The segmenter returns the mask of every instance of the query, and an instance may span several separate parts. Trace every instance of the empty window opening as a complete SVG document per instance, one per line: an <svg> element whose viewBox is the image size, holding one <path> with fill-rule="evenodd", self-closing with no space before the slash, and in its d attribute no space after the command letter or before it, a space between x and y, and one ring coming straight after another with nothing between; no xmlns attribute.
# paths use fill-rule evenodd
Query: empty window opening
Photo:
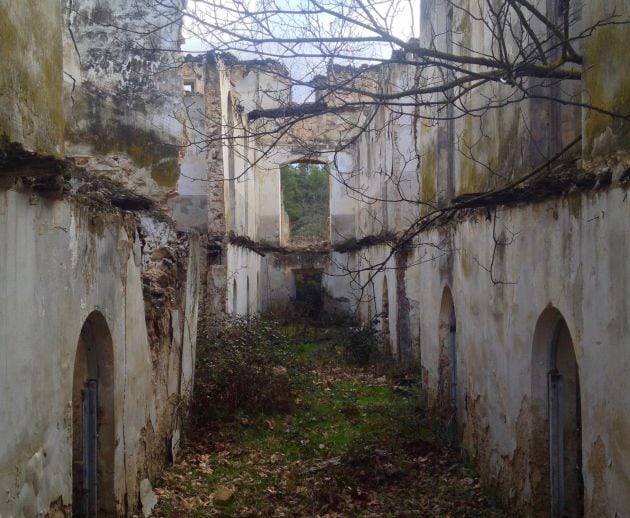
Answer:
<svg viewBox="0 0 630 518"><path fill-rule="evenodd" d="M323 271L319 269L295 269L293 272L295 284L295 306L297 314L303 317L315 319L321 317L323 311L324 301L324 290L322 284Z"/></svg>
<svg viewBox="0 0 630 518"><path fill-rule="evenodd" d="M451 291L447 285L444 289L440 308L439 329L438 389L438 408L442 412L447 423L457 429L458 398L457 355L457 329L455 309Z"/></svg>
<svg viewBox="0 0 630 518"><path fill-rule="evenodd" d="M578 518L584 516L584 490L582 470L581 398L578 366L570 332L564 317L554 308L548 308L539 319L534 336L534 344L532 376L533 454L535 477L541 481L536 491L541 508L536 510L554 517Z"/></svg>
<svg viewBox="0 0 630 518"><path fill-rule="evenodd" d="M184 82L184 92L189 93L194 93L194 83L193 81L187 82Z"/></svg>
<svg viewBox="0 0 630 518"><path fill-rule="evenodd" d="M330 237L329 216L329 166L323 163L306 160L285 165L281 169L282 201L283 207L283 231L284 241L296 244L305 243L315 243L328 241Z"/></svg>
<svg viewBox="0 0 630 518"><path fill-rule="evenodd" d="M115 437L114 402L113 350L112 339L106 321L102 314L94 311L86 320L81 330L78 342L73 373L72 408L72 480L73 484L72 507L73 516L117 516L115 505L114 479Z"/></svg>

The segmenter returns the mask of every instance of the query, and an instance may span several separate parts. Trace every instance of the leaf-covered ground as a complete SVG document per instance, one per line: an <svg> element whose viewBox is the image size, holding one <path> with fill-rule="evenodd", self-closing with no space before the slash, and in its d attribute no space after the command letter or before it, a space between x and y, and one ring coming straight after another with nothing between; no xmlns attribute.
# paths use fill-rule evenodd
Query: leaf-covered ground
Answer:
<svg viewBox="0 0 630 518"><path fill-rule="evenodd" d="M484 493L473 471L464 464L454 448L448 445L448 434L424 409L419 388L412 377L393 374L381 365L355 366L348 363L343 352L343 337L337 332L297 333L293 330L290 345L293 358L302 368L292 410L281 414L258 414L236 412L232 419L220 419L210 427L199 428L192 433L176 464L165 473L154 491L160 496L156 516L187 517L224 516L396 516L483 517L506 516ZM282 366L276 366L276 376L290 375Z"/></svg>

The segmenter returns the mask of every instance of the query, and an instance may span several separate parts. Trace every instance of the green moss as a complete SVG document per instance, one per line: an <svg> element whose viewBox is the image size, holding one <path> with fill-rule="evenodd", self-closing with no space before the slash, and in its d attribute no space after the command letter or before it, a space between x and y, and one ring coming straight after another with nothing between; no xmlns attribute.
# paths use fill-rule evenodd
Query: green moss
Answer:
<svg viewBox="0 0 630 518"><path fill-rule="evenodd" d="M155 131L142 128L125 122L131 120L138 119L137 114L146 109L144 104L136 105L131 109L121 110L116 98L101 91L88 83L84 83L80 90L74 91L71 121L79 121L68 128L67 141L74 143L91 145L95 153L102 155L115 154L123 154L128 156L138 168L150 169L152 178L161 186L172 187L176 185L179 175L178 157L179 149L176 143L171 144L165 143L166 136Z"/></svg>
<svg viewBox="0 0 630 518"><path fill-rule="evenodd" d="M61 14L54 2L40 2L36 0L25 0L9 7L6 0L0 0L0 9L4 14L0 19L0 53L2 60L0 67L0 97L7 108L0 120L0 133L6 134L10 140L22 143L26 147L42 154L62 155L64 122L62 103L62 75ZM24 49L37 49L37 53L31 59L25 59ZM46 23L35 28L32 23L33 20L46 20Z"/></svg>
<svg viewBox="0 0 630 518"><path fill-rule="evenodd" d="M456 194L458 195L466 193L480 192L486 190L488 182L487 183L488 174L483 172L478 171L477 166L474 162L468 159L464 159L459 168L459 187Z"/></svg>
<svg viewBox="0 0 630 518"><path fill-rule="evenodd" d="M600 28L588 39L584 49L584 83L590 104L595 107L624 115L630 115L630 90L627 86L630 82L630 69L627 65L627 47L630 30L627 25ZM592 111L585 113L584 136L584 155L588 159L609 154L619 149L630 150L630 122Z"/></svg>
<svg viewBox="0 0 630 518"><path fill-rule="evenodd" d="M179 164L177 159L166 159L153 165L151 171L151 176L160 187L176 187L179 176Z"/></svg>

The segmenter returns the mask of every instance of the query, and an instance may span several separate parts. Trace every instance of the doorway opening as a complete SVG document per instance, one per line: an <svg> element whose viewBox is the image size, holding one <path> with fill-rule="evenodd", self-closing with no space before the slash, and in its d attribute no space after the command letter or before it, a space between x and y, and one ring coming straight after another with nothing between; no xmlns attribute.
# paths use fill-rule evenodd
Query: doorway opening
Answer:
<svg viewBox="0 0 630 518"><path fill-rule="evenodd" d="M304 268L302 269L294 269L293 273L295 285L295 308L297 315L310 319L318 319L322 317L324 306L324 291L322 283L323 274L323 270L312 268Z"/></svg>
<svg viewBox="0 0 630 518"><path fill-rule="evenodd" d="M438 383L438 409L443 412L447 422L457 428L457 415L458 411L457 404L458 399L457 354L457 327L455 309L452 294L448 286L444 288L440 307L439 322L439 359L438 372L439 376Z"/></svg>
<svg viewBox="0 0 630 518"><path fill-rule="evenodd" d="M73 371L72 412L73 429L72 444L73 517L116 516L116 504L114 487L115 467L114 463L115 441L113 353L112 339L106 320L100 312L94 311L87 318L80 332Z"/></svg>
<svg viewBox="0 0 630 518"><path fill-rule="evenodd" d="M390 315L388 285L387 277L383 277L382 293L381 316L381 329L384 351L389 354L393 354L390 332Z"/></svg>
<svg viewBox="0 0 630 518"><path fill-rule="evenodd" d="M540 317L535 329L532 365L533 460L536 479L541 481L535 489L541 512L549 514L554 518L578 518L584 516L584 489L582 469L581 396L580 392L579 371L572 338L566 321L557 309L550 307Z"/></svg>

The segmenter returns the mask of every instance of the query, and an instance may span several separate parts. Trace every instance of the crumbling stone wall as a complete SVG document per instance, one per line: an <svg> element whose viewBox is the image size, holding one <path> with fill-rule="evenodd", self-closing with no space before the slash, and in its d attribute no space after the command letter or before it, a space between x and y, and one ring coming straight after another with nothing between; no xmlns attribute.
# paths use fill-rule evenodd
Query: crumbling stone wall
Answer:
<svg viewBox="0 0 630 518"><path fill-rule="evenodd" d="M224 233L228 235L226 265L227 287L225 305L230 312L251 312L290 307L295 296L293 270L300 268L295 262L311 253L330 252L330 243L342 243L355 235L354 206L343 183L352 175L353 166L351 154L347 152L332 153L345 129L339 127L342 120L346 131L363 116L362 111L344 112L343 117L331 114L296 123L279 141L268 131L276 122L251 117L257 110L278 108L291 104L288 71L280 64L269 61L239 61L228 55L207 55L206 60L206 77L218 82L218 88L206 86L207 113L210 120L219 119L221 124L218 136L222 138L222 189L218 183L212 190L217 197L217 210L211 209L211 222L216 213L218 229L225 222ZM331 169L330 192L330 242L295 244L288 239L286 217L283 213L280 168L286 164L310 160L329 164ZM324 275L323 283L330 312L351 312L348 284L337 276ZM323 270L337 270L340 263L329 258L321 262ZM223 194L223 214L218 204ZM247 302L247 284L249 279L250 296Z"/></svg>
<svg viewBox="0 0 630 518"><path fill-rule="evenodd" d="M121 516L137 508L140 480L155 477L176 451L191 387L198 299L198 257L195 237L176 237L173 225L150 213L138 218L107 203L107 198L98 196L98 183L82 190L85 180L78 178L65 199L52 201L37 195L22 180L0 191L0 242L15 246L3 246L0 261L0 300L15 302L6 305L0 316L0 333L7 375L2 378L2 391L6 396L0 427L4 438L0 453L0 485L7 495L0 504L0 513L10 515L46 513L55 500L65 510L72 504L72 409L73 371L79 333L88 315L94 311L102 313L112 335L114 388L113 416L116 445L114 461L116 507Z"/></svg>

